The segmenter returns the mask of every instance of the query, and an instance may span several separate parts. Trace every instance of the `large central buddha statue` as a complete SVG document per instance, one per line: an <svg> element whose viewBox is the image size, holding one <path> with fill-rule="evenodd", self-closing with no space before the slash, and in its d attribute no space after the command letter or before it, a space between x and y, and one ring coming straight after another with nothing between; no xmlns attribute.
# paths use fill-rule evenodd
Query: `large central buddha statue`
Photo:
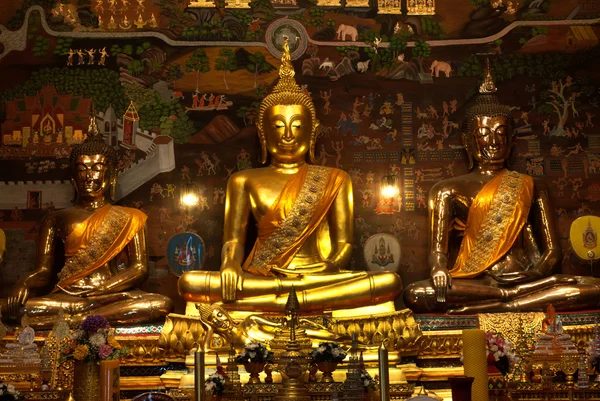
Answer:
<svg viewBox="0 0 600 401"><path fill-rule="evenodd" d="M88 315L101 315L114 324L128 324L152 322L165 317L172 309L172 302L168 297L144 292L136 288L148 277L148 263L145 222L148 216L136 209L112 205L117 173L116 167L117 156L114 150L104 142L92 115L87 141L73 147L70 157L71 178L76 191L75 206L47 214L41 222L37 247L37 268L17 283L8 299L0 300L1 314L15 320L24 314L28 314L31 327L50 329L64 310L66 318L76 325Z"/></svg>
<svg viewBox="0 0 600 401"><path fill-rule="evenodd" d="M402 289L401 279L395 273L381 272L347 271L351 257L353 237L353 207L352 184L348 175L339 169L307 164L307 156L313 164L317 129L319 125L313 101L295 82L287 38L285 38L278 83L270 94L263 99L258 113L257 128L261 146L263 164L271 157L267 167L240 171L232 176L227 184L221 268L219 272L195 271L185 273L179 280L179 292L188 302L209 304L220 303L225 309L237 311L283 312L290 290L294 287L298 295L301 311L327 311L379 305L378 311L394 311L393 302ZM249 255L244 255L250 213L258 223L258 237Z"/></svg>
<svg viewBox="0 0 600 401"><path fill-rule="evenodd" d="M429 203L430 249L429 261L431 278L410 285L405 289L404 299L407 306L417 312L447 311L451 313L473 313L515 311L542 311L551 303L559 310L577 310L600 307L600 279L587 276L572 276L555 274L559 268L562 254L553 211L546 188L531 177L508 169L506 163L510 153L513 133L511 107L500 104L495 94L496 89L490 73L488 61L485 79L473 105L465 115L463 139L474 169L469 174L440 181L431 188Z"/></svg>

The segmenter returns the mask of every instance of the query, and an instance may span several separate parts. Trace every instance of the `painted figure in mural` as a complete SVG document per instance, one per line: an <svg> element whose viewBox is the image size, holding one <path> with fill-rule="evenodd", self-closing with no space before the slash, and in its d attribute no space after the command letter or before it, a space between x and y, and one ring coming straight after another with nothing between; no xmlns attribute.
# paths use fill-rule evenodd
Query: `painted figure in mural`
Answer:
<svg viewBox="0 0 600 401"><path fill-rule="evenodd" d="M594 277L553 275L560 266L562 255L554 217L547 190L531 177L509 170L504 166L511 150L511 108L500 104L495 94L496 90L488 67L485 79L475 103L466 114L464 141L466 148L475 165L471 173L441 181L434 185L430 193L429 211L431 252L429 258L432 278L409 285L403 294L407 306L417 311L447 311L451 313L476 313L510 311L542 311L550 302L559 310L573 310L600 306L600 280ZM462 240L459 246L455 240L460 236ZM460 235L452 238L452 231Z"/></svg>
<svg viewBox="0 0 600 401"><path fill-rule="evenodd" d="M291 288L296 288L302 311L338 310L373 305L380 306L369 310L394 311L393 301L401 290L401 279L395 273L381 272L346 271L351 259L353 232L352 185L349 176L341 170L305 163L306 155L314 164L314 150L318 125L314 104L296 83L286 37L279 74L280 79L273 92L264 98L260 106L257 124L264 163L270 154L270 164L266 167L239 171L229 179L226 194L224 237L221 272L201 271L186 272L179 280L179 292L187 301L207 304L222 303L224 309L242 311L283 312ZM250 213L258 223L258 237L249 256L244 261L244 250Z"/></svg>
<svg viewBox="0 0 600 401"><path fill-rule="evenodd" d="M96 127L95 118L91 117L88 140L79 146L74 146L70 158L72 181L76 190L75 206L47 214L41 222L39 234L37 256L37 268L15 285L12 295L6 300L0 300L3 315L15 320L24 314L29 314L31 327L50 328L55 322L60 311L64 310L69 320L76 324L91 314L102 315L112 323L121 324L151 322L165 317L172 309L171 299L161 295L146 293L136 289L148 276L145 224L147 216L139 210L111 205L116 182L116 155L113 149L104 142ZM31 297L32 291L41 290L54 286L48 294L36 293L37 297Z"/></svg>

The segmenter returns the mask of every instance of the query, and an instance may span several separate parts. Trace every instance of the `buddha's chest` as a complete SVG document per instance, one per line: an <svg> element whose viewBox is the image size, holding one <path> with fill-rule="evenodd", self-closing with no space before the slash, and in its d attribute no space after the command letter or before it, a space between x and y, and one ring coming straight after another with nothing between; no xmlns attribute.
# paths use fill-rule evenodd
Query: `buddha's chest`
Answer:
<svg viewBox="0 0 600 401"><path fill-rule="evenodd" d="M266 174L263 176L248 180L246 186L251 208L255 218L259 221L276 202L290 202L290 206L293 201L292 197L287 196L287 192L283 193L285 187L291 177L289 175L277 174Z"/></svg>
<svg viewBox="0 0 600 401"><path fill-rule="evenodd" d="M64 242L69 235L81 224L94 213L83 209L75 208L71 208L72 210L67 209L62 217L57 223L57 233L60 238Z"/></svg>

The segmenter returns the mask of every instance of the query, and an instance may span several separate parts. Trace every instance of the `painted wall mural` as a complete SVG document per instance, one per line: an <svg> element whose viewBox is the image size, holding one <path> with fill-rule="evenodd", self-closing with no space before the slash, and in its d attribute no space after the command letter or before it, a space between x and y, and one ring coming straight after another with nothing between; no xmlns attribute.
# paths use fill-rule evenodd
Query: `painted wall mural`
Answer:
<svg viewBox="0 0 600 401"><path fill-rule="evenodd" d="M8 251L0 271L3 291L34 267L36 224L46 212L71 205L72 192L68 177L69 146L85 139L89 114L94 106L99 128L107 142L120 152L118 202L147 212L152 270L146 289L176 298L176 276L168 269L167 240L184 230L197 233L205 243L205 268L216 270L219 266L226 182L234 172L259 166L259 148L254 125L260 101L275 81L284 34L289 37L299 84L313 97L321 124L316 153L319 164L346 169L354 183L356 239L352 269L364 269L362 246L375 233L391 234L400 242L400 271L405 284L427 277L427 196L436 181L468 172L460 135L462 115L479 83L486 57L490 58L501 101L514 107L515 145L511 165L551 188L565 254L562 271L573 274L600 274L571 253L568 239L570 223L578 216L597 213L600 196L600 77L597 66L600 61L600 0L276 0L226 0L204 1L176 0L17 0L0 4L0 227L7 232ZM382 197L382 181L391 175L400 184L399 196ZM192 190L199 194L200 204L192 209L181 206L181 194Z"/></svg>

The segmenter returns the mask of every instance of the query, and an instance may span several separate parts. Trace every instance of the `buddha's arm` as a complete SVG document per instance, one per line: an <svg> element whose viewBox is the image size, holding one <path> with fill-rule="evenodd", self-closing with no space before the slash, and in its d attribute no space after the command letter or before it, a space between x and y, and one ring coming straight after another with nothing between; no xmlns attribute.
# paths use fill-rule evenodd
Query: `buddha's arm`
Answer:
<svg viewBox="0 0 600 401"><path fill-rule="evenodd" d="M20 308L25 305L30 295L30 290L43 287L49 284L52 276L54 261L54 252L57 234L56 221L56 216L52 214L48 214L42 221L38 236L36 264L36 270L25 277L16 284L12 293L7 302L9 317L14 320L19 316Z"/></svg>
<svg viewBox="0 0 600 401"><path fill-rule="evenodd" d="M428 262L431 268L431 276L436 293L436 298L438 302L445 302L447 290L451 285L451 277L448 271L448 249L449 233L452 226L453 217L452 196L452 189L443 182L433 186L430 192L428 207L428 217L430 228L430 253Z"/></svg>
<svg viewBox="0 0 600 401"><path fill-rule="evenodd" d="M537 190L537 195L534 203L531 209L531 220L540 245L541 255L534 267L533 271L544 277L551 275L562 259L562 254L556 221L554 217L554 210L550 201L548 191L544 188Z"/></svg>
<svg viewBox="0 0 600 401"><path fill-rule="evenodd" d="M331 265L332 271L338 271L349 266L352 253L352 245L354 233L353 208L353 194L352 183L348 175L344 173L344 182L330 210L328 221L330 233L331 247L331 252L327 260Z"/></svg>
<svg viewBox="0 0 600 401"><path fill-rule="evenodd" d="M140 230L133 238L126 248L129 260L129 266L128 266L102 284L100 287L86 295L89 296L96 296L110 293L121 292L136 287L147 279L148 273L148 260L146 238L146 227Z"/></svg>
<svg viewBox="0 0 600 401"><path fill-rule="evenodd" d="M538 279L550 276L558 265L562 258L562 253L555 220L553 216L553 211L546 188L542 187L542 183L536 182L535 191L535 198L531 207L528 220L530 224L525 225L523 234L526 241L530 242L532 247L538 245L541 253L532 268L526 271L507 273L494 276L495 279L504 284L523 284L523 289L528 288L528 282Z"/></svg>
<svg viewBox="0 0 600 401"><path fill-rule="evenodd" d="M221 284L223 301L228 302L234 301L236 297L236 290L242 291L243 287L243 274L241 266L243 262L245 241L250 209L250 204L245 189L245 184L246 180L244 175L238 173L233 175L229 180L227 185L225 209L223 246L221 254L222 260L221 269Z"/></svg>

